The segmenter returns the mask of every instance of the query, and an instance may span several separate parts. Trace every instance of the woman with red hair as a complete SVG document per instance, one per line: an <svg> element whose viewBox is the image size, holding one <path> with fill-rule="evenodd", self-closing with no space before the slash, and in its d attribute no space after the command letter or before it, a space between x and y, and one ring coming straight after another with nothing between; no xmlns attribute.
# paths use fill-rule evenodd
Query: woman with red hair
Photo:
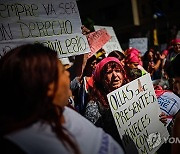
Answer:
<svg viewBox="0 0 180 154"><path fill-rule="evenodd" d="M97 64L93 77L94 83L93 87L90 92L89 100L87 104L85 114L84 116L93 123L97 126L102 128L114 138L120 144L121 144L121 140L114 120L111 112L107 97L107 94L118 88L122 86L128 82L124 68L120 61L117 58L113 57L107 57Z"/></svg>

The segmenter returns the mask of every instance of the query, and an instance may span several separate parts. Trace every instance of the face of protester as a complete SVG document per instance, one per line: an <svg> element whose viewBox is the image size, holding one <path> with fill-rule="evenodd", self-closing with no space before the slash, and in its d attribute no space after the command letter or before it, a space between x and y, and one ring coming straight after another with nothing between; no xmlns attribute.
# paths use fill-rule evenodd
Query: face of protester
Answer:
<svg viewBox="0 0 180 154"><path fill-rule="evenodd" d="M139 63L137 62L132 62L128 64L128 67L132 69L138 68Z"/></svg>
<svg viewBox="0 0 180 154"><path fill-rule="evenodd" d="M107 70L104 77L103 84L105 87L106 89L107 87L108 91L112 91L122 86L124 78L122 72L120 68L116 66L117 67L110 67L110 65L107 69Z"/></svg>
<svg viewBox="0 0 180 154"><path fill-rule="evenodd" d="M61 63L62 62L58 61L58 78L57 89L54 95L53 102L54 104L63 108L63 107L67 105L68 101L69 96L70 98L71 93L70 86L70 82L69 73L64 67ZM55 83L54 82L50 84L49 87L48 95L50 96L53 95L55 86Z"/></svg>
<svg viewBox="0 0 180 154"><path fill-rule="evenodd" d="M180 42L177 42L174 46L175 51L179 53L180 53Z"/></svg>
<svg viewBox="0 0 180 154"><path fill-rule="evenodd" d="M123 66L125 66L125 58L121 60L120 61Z"/></svg>
<svg viewBox="0 0 180 154"><path fill-rule="evenodd" d="M179 95L180 97L180 77L176 77L175 79L174 77L173 90L173 91Z"/></svg>
<svg viewBox="0 0 180 154"><path fill-rule="evenodd" d="M93 60L91 64L90 63L90 67L89 71L92 72L95 70L97 64L97 60Z"/></svg>
<svg viewBox="0 0 180 154"><path fill-rule="evenodd" d="M153 55L155 54L151 51L153 50L150 50L148 56L148 60L151 60L149 61L153 60Z"/></svg>

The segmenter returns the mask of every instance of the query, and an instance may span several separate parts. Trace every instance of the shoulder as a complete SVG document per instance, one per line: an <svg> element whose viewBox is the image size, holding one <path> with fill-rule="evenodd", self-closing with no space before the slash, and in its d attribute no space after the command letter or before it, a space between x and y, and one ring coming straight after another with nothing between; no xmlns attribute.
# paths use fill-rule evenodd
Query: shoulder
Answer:
<svg viewBox="0 0 180 154"><path fill-rule="evenodd" d="M112 137L104 132L102 129L97 127L91 122L85 118L77 112L67 107L66 106L63 114L65 117L66 122L65 122L64 126L76 140L82 154L83 153L90 154L95 153L93 154L100 153L110 154L113 153L123 153L123 151L122 149Z"/></svg>
<svg viewBox="0 0 180 154"><path fill-rule="evenodd" d="M43 125L41 122L37 122L29 127L21 130L17 132L7 135L6 138L14 143L20 147L24 151L29 154L42 153L51 153L55 154L62 153L66 154L69 153L62 143L60 141L56 136L49 125L45 123ZM49 146L44 146L44 145L48 145Z"/></svg>

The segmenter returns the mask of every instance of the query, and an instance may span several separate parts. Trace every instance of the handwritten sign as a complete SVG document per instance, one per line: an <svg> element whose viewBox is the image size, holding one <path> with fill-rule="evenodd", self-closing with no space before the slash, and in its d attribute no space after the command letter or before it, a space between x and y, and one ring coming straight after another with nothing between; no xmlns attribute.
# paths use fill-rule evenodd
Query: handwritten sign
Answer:
<svg viewBox="0 0 180 154"><path fill-rule="evenodd" d="M114 50L117 50L122 52L122 49L120 44L118 40L114 31L113 27L107 26L101 26L95 25L94 28L95 30L106 29L106 30L111 37L111 39L102 47L105 51L107 55Z"/></svg>
<svg viewBox="0 0 180 154"><path fill-rule="evenodd" d="M0 44L0 58L7 52L13 48L21 45L31 43L31 44L36 43L40 43L57 51L58 55L59 58L68 57L68 56L77 55L90 52L89 51L89 48L86 36L79 34L74 35L74 34L72 35L64 35L60 37L55 36L51 37L45 37L22 39L17 39L10 41L1 41Z"/></svg>
<svg viewBox="0 0 180 154"><path fill-rule="evenodd" d="M128 154L137 152L140 153L155 153L158 149L164 142L163 138L169 136L168 132L166 128L159 120L159 116L161 112L157 100L153 87L149 73L143 76L119 88L112 92L107 95L108 99L114 119L123 142L125 149ZM135 149L131 148L135 146Z"/></svg>
<svg viewBox="0 0 180 154"><path fill-rule="evenodd" d="M86 53L91 51L87 42L87 38L82 35L81 26L81 22L77 5L75 0L25 0L21 1L17 0L1 0L0 5L0 54L1 56L10 49L17 46L21 44L29 43L40 42L48 46L55 47L59 53L59 57L63 57L77 55Z"/></svg>
<svg viewBox="0 0 180 154"><path fill-rule="evenodd" d="M166 92L164 93L160 96L158 98L158 102L160 106L160 109L168 115L174 116L180 109L180 98L172 92Z"/></svg>
<svg viewBox="0 0 180 154"><path fill-rule="evenodd" d="M25 0L21 1L17 0L1 0L0 5L0 41L18 39L31 38L51 36L58 36L76 33L81 33L81 22L77 5L75 0Z"/></svg>
<svg viewBox="0 0 180 154"><path fill-rule="evenodd" d="M141 52L142 56L144 55L148 48L148 39L146 38L130 38L129 41L129 47L132 47L137 49Z"/></svg>
<svg viewBox="0 0 180 154"><path fill-rule="evenodd" d="M101 49L103 45L109 41L111 37L107 32L105 29L100 29L100 30L93 32L91 32L91 33L87 35L87 38L91 51L88 56L89 57L90 57L96 52L100 49Z"/></svg>

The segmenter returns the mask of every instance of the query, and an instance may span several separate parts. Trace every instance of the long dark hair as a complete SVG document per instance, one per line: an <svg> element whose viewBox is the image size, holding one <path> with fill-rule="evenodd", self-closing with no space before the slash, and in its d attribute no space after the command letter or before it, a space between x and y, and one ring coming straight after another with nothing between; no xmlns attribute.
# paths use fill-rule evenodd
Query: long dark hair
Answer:
<svg viewBox="0 0 180 154"><path fill-rule="evenodd" d="M62 115L63 110L52 103L53 97L47 96L48 87L50 83L55 82L55 85L57 85L58 79L58 69L57 64L58 60L56 51L52 50L51 49L40 44L27 44L13 49L3 56L0 60L0 97L1 101L0 114L0 137L10 133L24 128L31 125L36 122L40 120L47 123L51 125L52 129L63 144L67 147L68 143L75 153L80 153L76 145L69 136L66 129L61 126L60 119ZM55 87L54 94L57 88Z"/></svg>
<svg viewBox="0 0 180 154"><path fill-rule="evenodd" d="M121 60L125 59L125 55L121 52L117 50L114 50L108 54L108 57L115 57L121 61Z"/></svg>

